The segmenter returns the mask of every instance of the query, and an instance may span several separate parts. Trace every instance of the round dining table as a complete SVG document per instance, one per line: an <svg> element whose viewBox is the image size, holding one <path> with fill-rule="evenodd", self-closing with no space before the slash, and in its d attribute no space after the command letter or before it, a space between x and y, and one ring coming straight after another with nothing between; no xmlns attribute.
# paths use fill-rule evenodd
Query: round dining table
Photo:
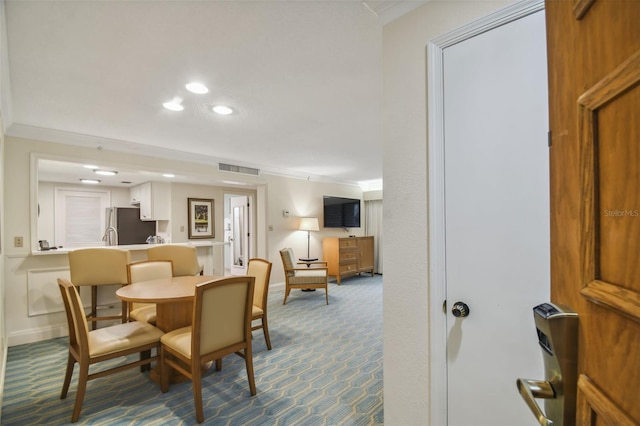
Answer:
<svg viewBox="0 0 640 426"><path fill-rule="evenodd" d="M180 276L139 282L121 287L116 292L117 297L126 302L149 303L156 303L156 326L165 332L191 325L196 285L224 277L218 276L205 275L203 276L197 275L195 276Z"/></svg>

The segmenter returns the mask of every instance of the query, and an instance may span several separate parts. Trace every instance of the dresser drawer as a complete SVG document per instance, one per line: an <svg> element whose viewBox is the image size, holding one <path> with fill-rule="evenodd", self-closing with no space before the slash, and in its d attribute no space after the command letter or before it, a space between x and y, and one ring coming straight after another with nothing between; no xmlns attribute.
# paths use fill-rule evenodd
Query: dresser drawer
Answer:
<svg viewBox="0 0 640 426"><path fill-rule="evenodd" d="M351 251L341 251L339 257L340 264L341 263L351 263L356 261L357 259L357 251L353 250Z"/></svg>
<svg viewBox="0 0 640 426"><path fill-rule="evenodd" d="M339 240L339 245L340 249L346 249L351 248L355 249L357 246L357 242L355 238L344 238Z"/></svg>
<svg viewBox="0 0 640 426"><path fill-rule="evenodd" d="M355 263L351 263L353 264L341 264L339 268L340 275L341 274L345 274L351 272L357 272L357 264Z"/></svg>

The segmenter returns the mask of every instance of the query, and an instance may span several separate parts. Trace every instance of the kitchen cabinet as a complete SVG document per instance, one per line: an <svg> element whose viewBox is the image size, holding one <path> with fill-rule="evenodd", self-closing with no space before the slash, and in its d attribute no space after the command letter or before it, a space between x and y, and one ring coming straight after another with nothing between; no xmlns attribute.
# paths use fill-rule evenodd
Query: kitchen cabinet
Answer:
<svg viewBox="0 0 640 426"><path fill-rule="evenodd" d="M374 240L373 236L338 238L331 237L323 239L323 260L327 262L328 271L328 275L335 276L338 284L340 284L342 277L358 274L362 272L369 272L373 277L374 271Z"/></svg>
<svg viewBox="0 0 640 426"><path fill-rule="evenodd" d="M141 196L141 185L137 185L130 188L130 204L134 205L138 205L140 204Z"/></svg>
<svg viewBox="0 0 640 426"><path fill-rule="evenodd" d="M133 201L135 193L139 198L140 216L141 220L170 220L171 192L169 183L159 182L147 182L131 188L130 194Z"/></svg>

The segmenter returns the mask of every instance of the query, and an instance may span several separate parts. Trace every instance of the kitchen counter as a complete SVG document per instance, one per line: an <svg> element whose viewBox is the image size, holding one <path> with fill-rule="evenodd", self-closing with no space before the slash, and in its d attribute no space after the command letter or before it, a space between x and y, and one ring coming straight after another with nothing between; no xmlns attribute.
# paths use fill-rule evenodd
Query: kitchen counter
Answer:
<svg viewBox="0 0 640 426"><path fill-rule="evenodd" d="M67 255L68 252L80 248L80 247L65 247L52 250L38 251L32 251L32 255L44 256L53 255L60 255L62 254ZM131 251L142 251L147 250L150 246L154 246L159 244L137 244L133 245L104 246L97 246L100 248L104 248L125 249ZM200 242L174 243L167 243L173 245L184 245L198 247L210 247L227 244L222 242L202 241ZM87 247L81 247L84 248L89 248Z"/></svg>

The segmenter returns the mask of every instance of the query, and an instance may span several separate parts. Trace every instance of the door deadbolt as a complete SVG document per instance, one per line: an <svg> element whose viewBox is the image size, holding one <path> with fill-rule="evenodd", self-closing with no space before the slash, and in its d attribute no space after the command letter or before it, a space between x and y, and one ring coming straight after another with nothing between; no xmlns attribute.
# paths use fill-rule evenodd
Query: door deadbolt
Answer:
<svg viewBox="0 0 640 426"><path fill-rule="evenodd" d="M452 314L456 317L466 317L469 315L470 311L468 305L463 302L457 302L453 305L452 310Z"/></svg>

